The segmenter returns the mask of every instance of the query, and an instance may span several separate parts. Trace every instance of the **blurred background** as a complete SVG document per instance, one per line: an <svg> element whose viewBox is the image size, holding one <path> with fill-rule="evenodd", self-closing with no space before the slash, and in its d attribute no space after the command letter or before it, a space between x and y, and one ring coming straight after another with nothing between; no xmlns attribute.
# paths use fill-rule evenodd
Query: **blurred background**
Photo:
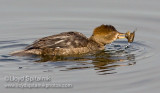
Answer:
<svg viewBox="0 0 160 93"><path fill-rule="evenodd" d="M74 93L86 93L91 92L96 93L100 92L123 93L149 93L153 92L155 93L159 93L160 80L159 67L160 66L159 59L160 54L159 51L160 43L159 45L160 23L160 1L156 0L0 0L0 74L0 82L3 86L0 86L1 91L9 93L10 92L14 93L27 92L40 92L38 93L47 92L54 92L61 93L59 92ZM35 40L42 37L60 33L60 32L73 31L77 31L82 33L89 37L92 33L93 29L102 24L109 24L115 26L117 30L121 32L132 31L137 29L136 34L135 40L131 47L127 50L124 49L124 45L128 44L126 40L118 41L110 45L106 46L106 50L111 48L111 51L106 51L100 54L101 57L97 60L97 59L91 57L85 61L74 61L52 62L38 63L34 60L38 58L22 57L14 57L9 55L10 52L23 49L30 44ZM74 88L64 89L48 89L50 90L42 89L13 89L6 89L3 85L5 85L4 77L9 75L16 75L20 76L27 75L49 75L54 77L53 81L68 82L73 84ZM102 62L99 60L104 58L108 60ZM119 49L124 51L116 51ZM109 63L107 63L109 59Z"/></svg>

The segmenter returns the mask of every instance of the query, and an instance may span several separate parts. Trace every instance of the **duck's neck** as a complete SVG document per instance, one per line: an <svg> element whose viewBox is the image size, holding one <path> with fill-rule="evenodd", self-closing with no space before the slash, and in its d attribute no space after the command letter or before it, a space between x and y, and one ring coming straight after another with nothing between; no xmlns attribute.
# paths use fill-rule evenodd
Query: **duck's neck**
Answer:
<svg viewBox="0 0 160 93"><path fill-rule="evenodd" d="M90 42L89 42L87 46L89 46L87 47L93 50L104 50L105 49L105 45L99 42L97 42L97 41L92 35L89 39Z"/></svg>

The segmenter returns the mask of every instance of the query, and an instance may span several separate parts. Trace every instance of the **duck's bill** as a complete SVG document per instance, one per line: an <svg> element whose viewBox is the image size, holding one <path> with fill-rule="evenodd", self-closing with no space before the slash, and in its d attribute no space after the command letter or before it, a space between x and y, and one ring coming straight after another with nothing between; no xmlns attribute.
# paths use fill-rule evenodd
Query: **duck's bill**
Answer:
<svg viewBox="0 0 160 93"><path fill-rule="evenodd" d="M131 43L134 41L135 33L135 31L134 31L131 33L130 34L127 39L128 39L128 42Z"/></svg>

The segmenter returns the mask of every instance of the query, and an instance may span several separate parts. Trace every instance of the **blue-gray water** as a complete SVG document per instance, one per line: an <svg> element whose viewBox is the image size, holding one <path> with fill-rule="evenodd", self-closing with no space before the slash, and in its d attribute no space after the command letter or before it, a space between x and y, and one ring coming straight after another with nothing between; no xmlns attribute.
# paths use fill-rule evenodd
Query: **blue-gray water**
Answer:
<svg viewBox="0 0 160 93"><path fill-rule="evenodd" d="M1 85L0 88L2 93L7 92L7 93L11 92L14 93L29 92L34 93L38 91L39 93L50 92L59 93L63 92L68 93L96 93L100 92L121 93L159 93L160 81L160 65L159 61L160 53L159 49L160 45L159 42L160 38L159 35L160 33L159 28L160 18L159 5L160 1L156 0L86 0L0 0L0 74L0 81ZM66 31L77 31L82 33L89 37L92 33L93 29L102 24L110 24L116 27L117 30L121 32L132 31L137 29L136 34L135 40L129 48L125 48L128 42L125 39L117 41L111 44L106 46L106 51L93 56L91 55L83 57L74 58L70 58L67 60L54 62L50 61L46 62L36 62L40 58L28 57L20 57L10 56L9 53L18 50L24 49L28 45L32 43L36 39ZM65 83L69 83L74 86L71 88L53 88L47 89L41 88L37 89L35 88L31 89L13 88L4 88L8 83L5 77L10 76L18 76L16 77L26 76L26 75L31 77L34 76L52 76L52 82ZM18 82L8 82L14 84Z"/></svg>

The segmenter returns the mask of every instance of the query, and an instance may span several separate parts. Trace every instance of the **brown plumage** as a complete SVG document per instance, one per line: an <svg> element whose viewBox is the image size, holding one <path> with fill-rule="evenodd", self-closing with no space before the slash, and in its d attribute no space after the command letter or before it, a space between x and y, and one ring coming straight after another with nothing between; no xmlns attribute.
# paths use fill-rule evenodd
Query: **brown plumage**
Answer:
<svg viewBox="0 0 160 93"><path fill-rule="evenodd" d="M21 56L30 54L43 55L59 55L57 56L73 55L82 54L99 50L104 50L104 46L107 44L111 43L117 39L124 38L126 38L123 36L124 37L119 37L122 35L126 35L123 33L119 33L113 26L109 25L102 25L94 29L92 36L89 38L88 38L84 35L82 33L76 32L64 32L59 34L46 37L42 38L38 40L37 40L30 45L25 48L24 50L20 51L13 52L12 55L17 55ZM130 37L127 33L126 37L129 38Z"/></svg>
<svg viewBox="0 0 160 93"><path fill-rule="evenodd" d="M94 29L93 34L91 37L91 39L95 40L96 42L102 45L105 45L111 43L115 40L116 40L119 34L120 34L113 26L109 25L102 25Z"/></svg>

